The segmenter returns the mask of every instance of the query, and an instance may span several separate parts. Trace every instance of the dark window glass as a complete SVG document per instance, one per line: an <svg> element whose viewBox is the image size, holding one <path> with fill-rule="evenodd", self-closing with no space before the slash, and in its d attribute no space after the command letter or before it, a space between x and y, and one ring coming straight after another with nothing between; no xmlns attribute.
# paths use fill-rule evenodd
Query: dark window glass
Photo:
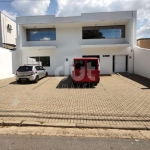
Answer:
<svg viewBox="0 0 150 150"><path fill-rule="evenodd" d="M97 61L98 60L89 60L88 59L87 64L88 69L95 69L93 70L97 69L97 64L98 66Z"/></svg>
<svg viewBox="0 0 150 150"><path fill-rule="evenodd" d="M37 66L35 67L37 71L41 69L39 68L41 67Z"/></svg>
<svg viewBox="0 0 150 150"><path fill-rule="evenodd" d="M20 66L17 71L21 72L28 71L32 71L32 66Z"/></svg>
<svg viewBox="0 0 150 150"><path fill-rule="evenodd" d="M27 41L47 41L56 40L56 29L54 28L51 28L47 29L26 29L27 39Z"/></svg>
<svg viewBox="0 0 150 150"><path fill-rule="evenodd" d="M50 66L50 57L44 57L46 56L42 57L28 57L28 64L36 64L42 66L46 66L44 67Z"/></svg>
<svg viewBox="0 0 150 150"><path fill-rule="evenodd" d="M75 69L80 69L80 70L85 68L85 64L84 60L76 60L75 63Z"/></svg>
<svg viewBox="0 0 150 150"><path fill-rule="evenodd" d="M103 38L107 39L120 38L125 38L125 25L120 25L118 26L105 26L89 27L83 27L82 30L82 35L83 37L81 38L86 39L105 39Z"/></svg>
<svg viewBox="0 0 150 150"><path fill-rule="evenodd" d="M44 70L45 69L41 66L40 65L40 70Z"/></svg>
<svg viewBox="0 0 150 150"><path fill-rule="evenodd" d="M103 55L103 57L110 57L110 55Z"/></svg>

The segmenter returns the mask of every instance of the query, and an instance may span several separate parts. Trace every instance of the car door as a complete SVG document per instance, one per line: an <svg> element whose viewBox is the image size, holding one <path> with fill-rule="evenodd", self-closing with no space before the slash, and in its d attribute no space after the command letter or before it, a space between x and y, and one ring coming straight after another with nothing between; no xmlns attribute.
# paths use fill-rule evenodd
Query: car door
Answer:
<svg viewBox="0 0 150 150"><path fill-rule="evenodd" d="M85 71L86 73L85 66L85 60L78 59L80 60L74 60L75 68L74 73L75 77L75 81L80 82L85 82Z"/></svg>
<svg viewBox="0 0 150 150"><path fill-rule="evenodd" d="M36 66L35 68L36 68L39 78L43 77L42 76L41 73L40 66Z"/></svg>
<svg viewBox="0 0 150 150"><path fill-rule="evenodd" d="M97 82L99 78L99 74L98 63L98 59L90 59L88 60L87 61L87 81L93 82Z"/></svg>

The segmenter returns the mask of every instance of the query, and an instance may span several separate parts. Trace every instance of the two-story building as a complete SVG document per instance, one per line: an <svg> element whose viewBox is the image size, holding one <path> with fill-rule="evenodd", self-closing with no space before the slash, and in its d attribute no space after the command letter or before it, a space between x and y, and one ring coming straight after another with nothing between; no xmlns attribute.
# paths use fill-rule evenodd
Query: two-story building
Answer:
<svg viewBox="0 0 150 150"><path fill-rule="evenodd" d="M33 16L17 17L16 24L17 22L17 50L19 50L20 56L20 65L29 64L40 64L44 66L48 71L50 75L66 75L71 74L71 69L73 58L78 57L95 57L99 58L100 62L100 66L101 74L111 74L114 72L126 72L133 73L134 67L133 68L134 54L134 47L136 44L136 11L123 11L119 12L111 12L89 13L84 13L80 16L64 17L57 17L53 15L39 16Z"/></svg>
<svg viewBox="0 0 150 150"><path fill-rule="evenodd" d="M16 23L14 21L4 14L0 12L0 47L12 50L15 48L16 48Z"/></svg>

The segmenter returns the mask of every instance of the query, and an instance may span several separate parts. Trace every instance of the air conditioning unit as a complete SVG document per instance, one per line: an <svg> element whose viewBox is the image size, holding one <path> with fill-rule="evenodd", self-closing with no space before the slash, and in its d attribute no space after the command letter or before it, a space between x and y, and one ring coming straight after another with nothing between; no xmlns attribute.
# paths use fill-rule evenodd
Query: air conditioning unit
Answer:
<svg viewBox="0 0 150 150"><path fill-rule="evenodd" d="M9 30L12 30L12 27L9 23L8 26L7 26Z"/></svg>

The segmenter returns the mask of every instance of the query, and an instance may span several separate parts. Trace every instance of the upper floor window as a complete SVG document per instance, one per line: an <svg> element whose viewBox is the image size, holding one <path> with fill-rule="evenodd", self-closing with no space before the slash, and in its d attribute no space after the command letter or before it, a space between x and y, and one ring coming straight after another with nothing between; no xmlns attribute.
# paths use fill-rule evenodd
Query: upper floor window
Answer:
<svg viewBox="0 0 150 150"><path fill-rule="evenodd" d="M108 39L121 38L125 38L125 25L117 25L115 26L103 26L87 27L83 27L82 30L82 38L85 39Z"/></svg>
<svg viewBox="0 0 150 150"><path fill-rule="evenodd" d="M54 28L50 28L46 29L47 28L43 29L26 29L27 37L27 41L47 41L56 40L56 29Z"/></svg>

